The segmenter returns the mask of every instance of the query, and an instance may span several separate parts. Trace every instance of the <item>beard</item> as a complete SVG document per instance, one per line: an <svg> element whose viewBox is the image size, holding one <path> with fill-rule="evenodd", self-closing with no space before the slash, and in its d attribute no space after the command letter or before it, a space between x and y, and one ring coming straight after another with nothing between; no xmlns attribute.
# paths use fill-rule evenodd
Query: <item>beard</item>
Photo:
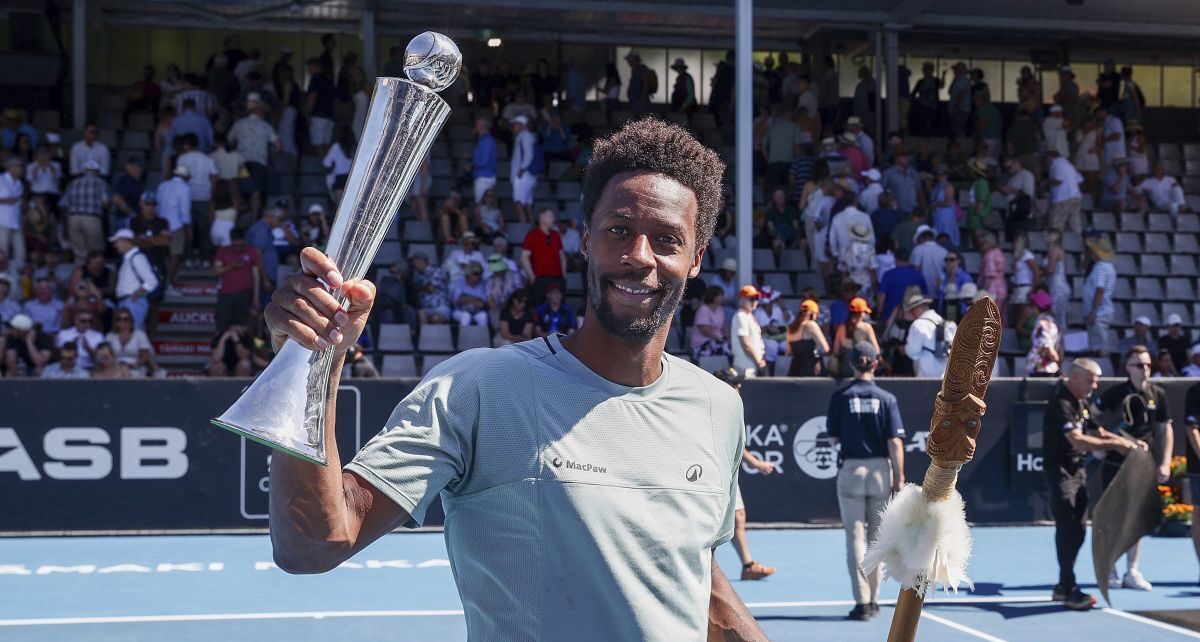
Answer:
<svg viewBox="0 0 1200 642"><path fill-rule="evenodd" d="M640 281L641 277L635 274L599 273L591 262L587 266L588 284L588 299L599 323L608 333L627 339L648 340L670 321L681 302L684 290L682 281L673 281L661 278L660 272L659 286L660 290L658 303L648 316L638 316L622 315L615 310L609 299L608 284L613 281L627 280Z"/></svg>

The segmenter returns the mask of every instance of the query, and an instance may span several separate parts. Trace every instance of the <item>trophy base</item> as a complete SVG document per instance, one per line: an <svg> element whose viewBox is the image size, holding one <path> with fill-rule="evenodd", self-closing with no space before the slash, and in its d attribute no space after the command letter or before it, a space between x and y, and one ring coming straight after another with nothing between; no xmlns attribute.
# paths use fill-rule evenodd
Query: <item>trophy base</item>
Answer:
<svg viewBox="0 0 1200 642"><path fill-rule="evenodd" d="M240 427L219 419L211 419L210 423L216 426L232 432L240 436L270 448L298 458L313 464L324 466L329 466L324 451L313 445L297 443L282 443L272 437L254 429Z"/></svg>

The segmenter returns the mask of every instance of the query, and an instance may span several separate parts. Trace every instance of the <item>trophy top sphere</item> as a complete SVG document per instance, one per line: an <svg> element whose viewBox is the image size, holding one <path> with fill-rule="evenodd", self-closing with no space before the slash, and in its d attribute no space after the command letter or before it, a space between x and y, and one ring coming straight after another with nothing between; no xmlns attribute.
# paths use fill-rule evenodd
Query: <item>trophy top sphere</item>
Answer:
<svg viewBox="0 0 1200 642"><path fill-rule="evenodd" d="M462 56L456 44L449 38L443 34L427 31L412 39L405 50L404 70L410 80L436 91L440 91L451 85L457 78L462 62Z"/></svg>

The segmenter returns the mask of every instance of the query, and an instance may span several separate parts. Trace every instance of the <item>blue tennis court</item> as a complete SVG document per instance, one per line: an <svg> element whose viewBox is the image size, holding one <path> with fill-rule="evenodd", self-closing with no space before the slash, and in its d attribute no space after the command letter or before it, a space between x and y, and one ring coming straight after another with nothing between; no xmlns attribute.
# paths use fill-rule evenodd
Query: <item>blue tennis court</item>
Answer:
<svg viewBox="0 0 1200 642"><path fill-rule="evenodd" d="M7 641L75 640L80 642L146 640L249 642L318 640L332 635L355 640L453 640L466 638L460 607L440 532L389 535L337 570L319 576L290 576L272 567L269 541L264 535L26 538L0 539L0 639ZM1189 539L1148 539L1143 546L1142 570L1156 586L1150 593L1113 589L1114 608L1085 613L1067 612L1048 598L1056 573L1050 527L983 527L974 529L975 551L970 572L977 590L956 595L938 594L926 607L918 638L929 642L955 640L1031 641L1073 639L1166 641L1200 639L1199 633L1130 613L1136 611L1200 609L1197 563ZM756 559L779 567L778 575L761 582L733 582L773 640L879 641L885 639L891 616L890 604L870 623L844 621L852 604L844 561L842 531L829 529L750 531L750 543ZM739 560L727 545L717 555L727 574L735 578ZM1086 547L1077 570L1085 582L1093 576ZM890 584L884 598L895 598L896 586Z"/></svg>

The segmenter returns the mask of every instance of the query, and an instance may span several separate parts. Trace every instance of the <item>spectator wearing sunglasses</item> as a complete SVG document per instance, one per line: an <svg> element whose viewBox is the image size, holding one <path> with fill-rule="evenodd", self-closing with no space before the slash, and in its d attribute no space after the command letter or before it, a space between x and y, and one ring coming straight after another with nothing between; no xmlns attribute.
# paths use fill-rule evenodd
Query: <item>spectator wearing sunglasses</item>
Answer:
<svg viewBox="0 0 1200 642"><path fill-rule="evenodd" d="M74 314L73 325L59 331L56 338L56 347L61 349L64 345L71 344L75 345L78 350L78 362L81 367L89 370L94 366L93 356L97 347L104 342L104 336L95 329L96 318L91 311L79 311Z"/></svg>

